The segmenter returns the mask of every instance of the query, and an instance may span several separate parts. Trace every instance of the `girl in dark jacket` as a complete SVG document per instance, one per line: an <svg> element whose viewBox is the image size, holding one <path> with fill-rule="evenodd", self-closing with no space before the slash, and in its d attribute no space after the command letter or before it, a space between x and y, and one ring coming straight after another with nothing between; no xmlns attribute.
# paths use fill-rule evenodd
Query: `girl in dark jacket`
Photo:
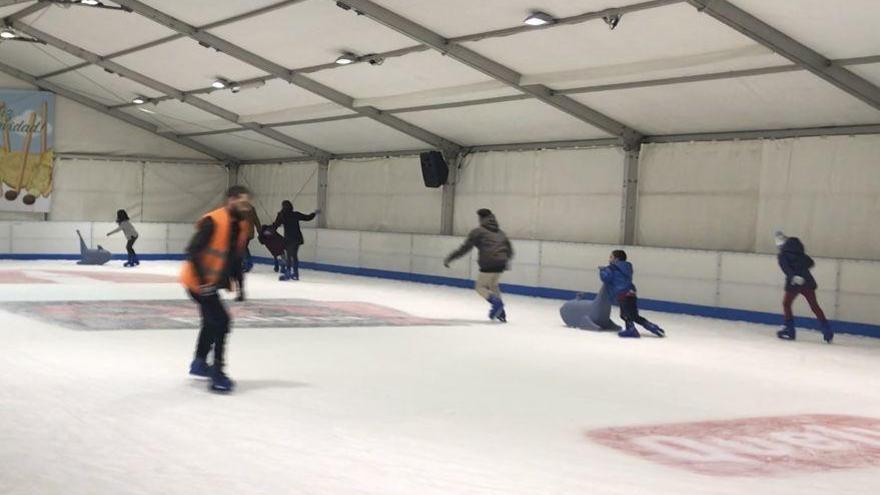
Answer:
<svg viewBox="0 0 880 495"><path fill-rule="evenodd" d="M824 340L828 343L832 342L834 334L817 300L815 291L818 287L817 282L809 271L815 264L812 258L807 255L803 244L797 237L787 237L781 232L776 232L776 243L779 248L778 263L785 275L785 293L783 301L785 324L784 328L777 333L778 338L786 340L795 340L796 334L792 309L792 304L798 295L803 295L820 323L823 333Z"/></svg>
<svg viewBox="0 0 880 495"><path fill-rule="evenodd" d="M310 214L305 214L294 210L292 203L288 200L282 201L282 208L277 215L275 221L271 226L273 230L280 226L284 226L284 233L285 249L287 253L287 266L285 272L281 275L280 280L299 280L298 270L299 266L298 252L299 248L304 242L303 235L299 223L301 221L312 221L321 210L316 210Z"/></svg>

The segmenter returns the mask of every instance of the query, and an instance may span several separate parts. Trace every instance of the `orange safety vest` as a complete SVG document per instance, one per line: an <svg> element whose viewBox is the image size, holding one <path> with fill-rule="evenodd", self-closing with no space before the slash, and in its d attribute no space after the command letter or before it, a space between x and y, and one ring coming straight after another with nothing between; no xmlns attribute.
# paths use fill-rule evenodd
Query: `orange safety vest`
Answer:
<svg viewBox="0 0 880 495"><path fill-rule="evenodd" d="M189 290L198 293L200 284L194 263L198 263L202 269L206 284L215 285L219 283L228 259L230 249L229 242L231 227L233 219L224 206L206 214L203 218L211 218L214 225L214 230L208 246L199 254L195 260L188 260L184 262L180 277L181 283ZM238 237L236 245L237 252L243 252L248 241L247 230L249 223L245 220L240 220Z"/></svg>

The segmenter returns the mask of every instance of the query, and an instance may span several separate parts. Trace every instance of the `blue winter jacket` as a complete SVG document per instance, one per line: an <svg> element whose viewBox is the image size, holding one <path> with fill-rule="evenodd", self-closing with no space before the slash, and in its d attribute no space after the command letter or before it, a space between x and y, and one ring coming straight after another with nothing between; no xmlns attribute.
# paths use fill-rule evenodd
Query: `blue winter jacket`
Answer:
<svg viewBox="0 0 880 495"><path fill-rule="evenodd" d="M608 266L600 269L600 278L602 282L606 284L612 298L615 300L619 299L629 292L635 292L636 288L632 281L633 277L633 266L629 261L616 260Z"/></svg>
<svg viewBox="0 0 880 495"><path fill-rule="evenodd" d="M785 275L785 291L801 289L799 288L817 290L817 282L810 272L810 270L815 264L812 258L807 255L802 242L796 237L789 237L781 247L777 258L780 267ZM804 284L798 287L792 283L792 277L799 276L804 279Z"/></svg>

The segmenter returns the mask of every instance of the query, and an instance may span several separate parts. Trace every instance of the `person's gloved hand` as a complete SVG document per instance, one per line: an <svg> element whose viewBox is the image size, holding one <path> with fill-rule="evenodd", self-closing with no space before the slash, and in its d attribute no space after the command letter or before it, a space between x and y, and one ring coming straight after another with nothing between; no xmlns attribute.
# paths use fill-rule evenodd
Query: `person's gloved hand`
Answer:
<svg viewBox="0 0 880 495"><path fill-rule="evenodd" d="M321 213L321 209L317 209L312 212L316 215Z"/></svg>
<svg viewBox="0 0 880 495"><path fill-rule="evenodd" d="M199 288L199 296L211 296L216 295L217 291L217 287L213 284L202 284Z"/></svg>
<svg viewBox="0 0 880 495"><path fill-rule="evenodd" d="M801 286L805 284L805 280L803 277L799 276L794 276L791 281L793 285L797 286Z"/></svg>

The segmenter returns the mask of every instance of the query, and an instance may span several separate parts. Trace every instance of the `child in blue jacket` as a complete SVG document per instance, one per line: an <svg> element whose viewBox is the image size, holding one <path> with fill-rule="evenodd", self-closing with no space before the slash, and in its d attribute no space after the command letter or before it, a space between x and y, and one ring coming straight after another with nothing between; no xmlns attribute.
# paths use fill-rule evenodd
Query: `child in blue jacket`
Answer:
<svg viewBox="0 0 880 495"><path fill-rule="evenodd" d="M614 250L609 259L610 264L606 267L600 267L600 279L607 285L611 299L619 304L621 317L625 323L625 329L618 333L619 338L639 338L640 335L635 326L636 322L658 337L665 337L665 331L657 325L640 316L638 310L636 288L632 281L633 277L633 265L627 261L627 256L624 250Z"/></svg>

